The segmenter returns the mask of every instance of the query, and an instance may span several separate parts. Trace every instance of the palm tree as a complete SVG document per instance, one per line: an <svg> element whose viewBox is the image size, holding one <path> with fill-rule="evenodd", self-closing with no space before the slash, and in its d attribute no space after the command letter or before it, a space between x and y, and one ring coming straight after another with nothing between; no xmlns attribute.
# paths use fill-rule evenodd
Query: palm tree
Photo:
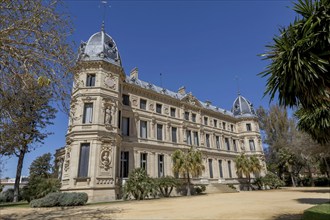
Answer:
<svg viewBox="0 0 330 220"><path fill-rule="evenodd" d="M258 174L262 170L262 166L260 163L260 161L256 155L250 156L252 157L247 157L243 152L242 154L236 157L235 160L236 171L237 175L241 178L243 177L243 175L247 178L248 178L249 189L250 189L251 179L251 173Z"/></svg>
<svg viewBox="0 0 330 220"><path fill-rule="evenodd" d="M330 7L329 0L299 0L294 6L293 10L301 16L296 18L294 22L287 27L280 29L280 35L274 37L274 43L268 46L268 51L262 55L267 60L271 61L266 70L259 74L264 77L268 77L265 94L269 94L272 101L277 93L280 104L286 106L296 106L299 108L297 116L299 120L298 128L308 133L318 142L324 144L330 141L330 64L329 59L330 55L329 51L330 45L330 20L329 13Z"/></svg>
<svg viewBox="0 0 330 220"><path fill-rule="evenodd" d="M202 172L205 168L203 164L201 151L198 150L192 147L188 150L187 154L181 150L177 150L173 153L172 157L173 163L173 171L175 174L182 175L186 180L187 178L187 196L191 196L190 186L191 188L191 177L198 177Z"/></svg>

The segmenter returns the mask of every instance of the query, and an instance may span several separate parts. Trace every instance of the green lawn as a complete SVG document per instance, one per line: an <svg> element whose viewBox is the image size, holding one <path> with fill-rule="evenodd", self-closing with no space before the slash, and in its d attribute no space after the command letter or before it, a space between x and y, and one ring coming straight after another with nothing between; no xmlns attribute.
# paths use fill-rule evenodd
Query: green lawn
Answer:
<svg viewBox="0 0 330 220"><path fill-rule="evenodd" d="M0 208L26 208L30 207L28 202L24 201L25 202L21 202L13 203L14 202L8 203L0 203Z"/></svg>
<svg viewBox="0 0 330 220"><path fill-rule="evenodd" d="M330 203L325 203L327 204L323 204L312 207L304 211L303 220L329 220L330 218Z"/></svg>

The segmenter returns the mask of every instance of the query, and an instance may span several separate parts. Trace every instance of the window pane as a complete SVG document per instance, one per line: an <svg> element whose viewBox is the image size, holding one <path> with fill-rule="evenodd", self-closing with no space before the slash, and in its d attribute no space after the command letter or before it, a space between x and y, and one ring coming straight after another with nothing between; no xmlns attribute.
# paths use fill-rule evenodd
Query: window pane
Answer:
<svg viewBox="0 0 330 220"><path fill-rule="evenodd" d="M127 151L122 151L121 154L121 166L120 177L125 178L129 177L128 176L129 168L129 152Z"/></svg>
<svg viewBox="0 0 330 220"><path fill-rule="evenodd" d="M204 117L204 125L208 125L208 118L206 117Z"/></svg>
<svg viewBox="0 0 330 220"><path fill-rule="evenodd" d="M195 122L196 122L196 114L192 114L192 121Z"/></svg>
<svg viewBox="0 0 330 220"><path fill-rule="evenodd" d="M157 140L163 140L163 125L159 124L157 124Z"/></svg>
<svg viewBox="0 0 330 220"><path fill-rule="evenodd" d="M125 136L129 136L129 118L125 117L123 117L122 120L122 135Z"/></svg>
<svg viewBox="0 0 330 220"><path fill-rule="evenodd" d="M140 137L143 138L147 138L147 122L145 121L140 121Z"/></svg>
<svg viewBox="0 0 330 220"><path fill-rule="evenodd" d="M199 146L199 143L198 132L193 132L194 136L194 145Z"/></svg>
<svg viewBox="0 0 330 220"><path fill-rule="evenodd" d="M210 178L213 178L213 170L212 159L210 159L208 160L209 164L209 172Z"/></svg>
<svg viewBox="0 0 330 220"><path fill-rule="evenodd" d="M95 86L95 74L88 74L87 77L86 82L86 86L93 87L91 86Z"/></svg>
<svg viewBox="0 0 330 220"><path fill-rule="evenodd" d="M251 124L247 123L249 124L246 124L246 127L247 131L251 131Z"/></svg>
<svg viewBox="0 0 330 220"><path fill-rule="evenodd" d="M229 178L232 178L231 163L231 161L228 161L228 166Z"/></svg>
<svg viewBox="0 0 330 220"><path fill-rule="evenodd" d="M255 151L255 147L254 140L249 140L250 149L251 151Z"/></svg>
<svg viewBox="0 0 330 220"><path fill-rule="evenodd" d="M83 143L85 144L81 144L79 159L78 177L88 177L88 172L89 158L89 154L90 144L88 143Z"/></svg>
<svg viewBox="0 0 330 220"><path fill-rule="evenodd" d="M171 117L176 117L176 109L175 108L171 108Z"/></svg>
<svg viewBox="0 0 330 220"><path fill-rule="evenodd" d="M84 106L83 120L83 124L88 124L92 123L93 109L93 104L91 103L85 103Z"/></svg>
<svg viewBox="0 0 330 220"><path fill-rule="evenodd" d="M141 153L140 158L140 163L141 161L140 166L141 168L147 171L147 153Z"/></svg>
<svg viewBox="0 0 330 220"><path fill-rule="evenodd" d="M225 141L228 152L230 150L230 146L229 139L227 138L225 138Z"/></svg>
<svg viewBox="0 0 330 220"><path fill-rule="evenodd" d="M186 131L187 143L188 145L192 145L191 131L189 130Z"/></svg>
<svg viewBox="0 0 330 220"><path fill-rule="evenodd" d="M189 112L185 112L185 120L189 120Z"/></svg>
<svg viewBox="0 0 330 220"><path fill-rule="evenodd" d="M158 177L163 177L164 175L164 155L158 155Z"/></svg>
<svg viewBox="0 0 330 220"><path fill-rule="evenodd" d="M210 135L208 134L206 134L206 144L209 149L210 147Z"/></svg>
<svg viewBox="0 0 330 220"><path fill-rule="evenodd" d="M143 99L140 99L140 109L142 109L146 110L146 103L147 101Z"/></svg>
<svg viewBox="0 0 330 220"><path fill-rule="evenodd" d="M217 149L220 149L220 140L219 136L216 136L216 143Z"/></svg>
<svg viewBox="0 0 330 220"><path fill-rule="evenodd" d="M162 105L160 104L156 104L156 112L161 114L162 112Z"/></svg>
<svg viewBox="0 0 330 220"><path fill-rule="evenodd" d="M223 174L222 165L222 160L220 160L218 161L219 165L220 178L223 178Z"/></svg>
<svg viewBox="0 0 330 220"><path fill-rule="evenodd" d="M123 100L123 105L129 106L129 95L123 94L122 98L123 98L122 102Z"/></svg>
<svg viewBox="0 0 330 220"><path fill-rule="evenodd" d="M177 141L177 128L176 127L172 127L172 142L176 143Z"/></svg>
<svg viewBox="0 0 330 220"><path fill-rule="evenodd" d="M214 127L217 127L217 120L214 119Z"/></svg>

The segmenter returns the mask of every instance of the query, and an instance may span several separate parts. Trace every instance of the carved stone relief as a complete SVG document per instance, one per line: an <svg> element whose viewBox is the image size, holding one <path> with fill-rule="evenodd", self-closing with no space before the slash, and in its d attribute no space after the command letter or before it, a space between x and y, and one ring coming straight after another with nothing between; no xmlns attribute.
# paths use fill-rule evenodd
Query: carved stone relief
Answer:
<svg viewBox="0 0 330 220"><path fill-rule="evenodd" d="M109 72L107 75L106 73L106 76L104 80L104 85L108 88L115 90L116 90L117 86L117 81L116 77L112 76Z"/></svg>
<svg viewBox="0 0 330 220"><path fill-rule="evenodd" d="M108 172L112 170L112 155L113 157L112 149L109 145L105 145L104 147L103 145L100 154L100 162L101 174L103 174L102 171L104 172L105 170L106 174L105 172L104 174L112 176L112 175L111 171L110 173Z"/></svg>
<svg viewBox="0 0 330 220"><path fill-rule="evenodd" d="M71 149L69 146L66 150L64 165L64 171L66 172L68 171L70 166L71 153Z"/></svg>

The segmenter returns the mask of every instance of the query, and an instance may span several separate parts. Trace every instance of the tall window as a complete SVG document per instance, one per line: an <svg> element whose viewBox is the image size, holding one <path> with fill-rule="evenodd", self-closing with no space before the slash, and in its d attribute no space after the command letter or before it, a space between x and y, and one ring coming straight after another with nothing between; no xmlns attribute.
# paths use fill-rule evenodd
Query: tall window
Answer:
<svg viewBox="0 0 330 220"><path fill-rule="evenodd" d="M237 144L236 140L233 140L233 143L234 151L237 152Z"/></svg>
<svg viewBox="0 0 330 220"><path fill-rule="evenodd" d="M172 127L171 133L172 139L172 141L173 143L177 143L177 128L176 127Z"/></svg>
<svg viewBox="0 0 330 220"><path fill-rule="evenodd" d="M199 146L199 141L198 132L194 131L196 132L193 132L194 138L194 145Z"/></svg>
<svg viewBox="0 0 330 220"><path fill-rule="evenodd" d="M118 122L117 122L119 130L121 127L121 112L119 109L118 114Z"/></svg>
<svg viewBox="0 0 330 220"><path fill-rule="evenodd" d="M231 130L233 133L234 129L234 126L232 124L231 126Z"/></svg>
<svg viewBox="0 0 330 220"><path fill-rule="evenodd" d="M120 177L122 178L126 178L128 177L129 169L129 152L127 151L121 151L121 155L120 168Z"/></svg>
<svg viewBox="0 0 330 220"><path fill-rule="evenodd" d="M216 119L214 119L213 122L214 123L214 127L218 128L217 127L217 123L218 123Z"/></svg>
<svg viewBox="0 0 330 220"><path fill-rule="evenodd" d="M220 149L221 145L220 147L220 137L218 136L216 136L216 143L217 149Z"/></svg>
<svg viewBox="0 0 330 220"><path fill-rule="evenodd" d="M140 168L141 168L147 171L147 153L141 153L140 156Z"/></svg>
<svg viewBox="0 0 330 220"><path fill-rule="evenodd" d="M162 113L162 105L157 103L156 106L156 112L160 114Z"/></svg>
<svg viewBox="0 0 330 220"><path fill-rule="evenodd" d="M185 112L184 114L185 120L189 120L189 112Z"/></svg>
<svg viewBox="0 0 330 220"><path fill-rule="evenodd" d="M86 85L88 87L94 87L95 85L95 78L96 78L95 74L87 74Z"/></svg>
<svg viewBox="0 0 330 220"><path fill-rule="evenodd" d="M208 117L204 117L204 125L208 125Z"/></svg>
<svg viewBox="0 0 330 220"><path fill-rule="evenodd" d="M93 103L85 103L84 105L83 120L83 124L88 124L92 123L93 111Z"/></svg>
<svg viewBox="0 0 330 220"><path fill-rule="evenodd" d="M210 147L210 135L208 134L206 134L206 144L209 149Z"/></svg>
<svg viewBox="0 0 330 220"><path fill-rule="evenodd" d="M222 164L222 160L218 160L219 169L220 177L221 178L223 178L223 171Z"/></svg>
<svg viewBox="0 0 330 220"><path fill-rule="evenodd" d="M186 132L187 143L188 145L192 145L192 141L191 132L192 131L188 130Z"/></svg>
<svg viewBox="0 0 330 220"><path fill-rule="evenodd" d="M129 95L123 94L122 99L123 105L129 106L130 105L129 102Z"/></svg>
<svg viewBox="0 0 330 220"><path fill-rule="evenodd" d="M88 177L89 158L90 145L89 143L82 143L80 149L79 162L78 173L78 177Z"/></svg>
<svg viewBox="0 0 330 220"><path fill-rule="evenodd" d="M225 138L225 142L227 150L229 151L230 150L230 146L229 139L227 138Z"/></svg>
<svg viewBox="0 0 330 220"><path fill-rule="evenodd" d="M212 159L208 159L209 166L209 170L210 178L213 178L213 170Z"/></svg>
<svg viewBox="0 0 330 220"><path fill-rule="evenodd" d="M170 111L171 117L176 117L176 109L174 108L170 108Z"/></svg>
<svg viewBox="0 0 330 220"><path fill-rule="evenodd" d="M255 151L256 149L255 150L255 145L254 140L249 140L250 150L251 151Z"/></svg>
<svg viewBox="0 0 330 220"><path fill-rule="evenodd" d="M229 178L232 178L232 174L231 165L231 161L228 161L228 168Z"/></svg>
<svg viewBox="0 0 330 220"><path fill-rule="evenodd" d="M130 122L129 118L125 117L123 117L122 120L122 135L125 136L129 136L129 128Z"/></svg>
<svg viewBox="0 0 330 220"><path fill-rule="evenodd" d="M157 140L163 140L163 125L161 124L157 124Z"/></svg>
<svg viewBox="0 0 330 220"><path fill-rule="evenodd" d="M248 123L246 125L246 129L247 131L251 131L252 130L251 125L252 124Z"/></svg>
<svg viewBox="0 0 330 220"><path fill-rule="evenodd" d="M146 110L147 101L143 99L140 99L140 109Z"/></svg>
<svg viewBox="0 0 330 220"><path fill-rule="evenodd" d="M192 122L196 122L196 114L192 113Z"/></svg>
<svg viewBox="0 0 330 220"><path fill-rule="evenodd" d="M164 155L158 155L158 177L163 177L164 175Z"/></svg>
<svg viewBox="0 0 330 220"><path fill-rule="evenodd" d="M147 138L147 121L140 121L140 137L143 138Z"/></svg>
<svg viewBox="0 0 330 220"><path fill-rule="evenodd" d="M226 130L226 123L224 121L222 124L223 129Z"/></svg>

